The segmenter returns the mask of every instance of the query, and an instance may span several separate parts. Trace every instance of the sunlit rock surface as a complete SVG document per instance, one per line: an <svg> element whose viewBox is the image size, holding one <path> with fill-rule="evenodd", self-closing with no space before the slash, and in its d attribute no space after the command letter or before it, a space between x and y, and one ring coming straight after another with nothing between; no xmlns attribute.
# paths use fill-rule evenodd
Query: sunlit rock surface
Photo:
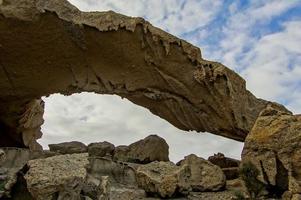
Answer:
<svg viewBox="0 0 301 200"><path fill-rule="evenodd" d="M0 4L0 100L0 146L9 146L28 147L32 149L41 149L36 141L42 134L39 128L43 122L43 103L39 97L55 93L70 94L85 91L103 94L116 94L149 109L152 113L161 117L180 129L185 130L205 131L237 140L243 141L254 123L260 111L264 109L269 102L257 98L246 90L245 81L233 71L219 63L204 60L198 48L153 26L142 18L134 18L111 12L82 12L64 0L2 0Z"/></svg>

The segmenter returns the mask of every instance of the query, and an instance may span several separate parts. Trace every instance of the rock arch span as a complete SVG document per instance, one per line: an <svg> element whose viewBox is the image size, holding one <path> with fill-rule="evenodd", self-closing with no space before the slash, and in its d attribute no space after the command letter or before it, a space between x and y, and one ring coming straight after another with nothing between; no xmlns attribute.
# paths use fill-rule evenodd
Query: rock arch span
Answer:
<svg viewBox="0 0 301 200"><path fill-rule="evenodd" d="M182 130L206 131L237 140L243 141L254 123L258 115L270 102L257 98L246 89L245 81L233 71L219 63L204 60L198 48L155 27L143 19L124 16L113 12L82 12L64 0L1 0L0 5L0 130L0 146L22 146L34 149L40 148L35 139L41 137L40 127L43 122L43 103L39 97L55 93L59 93L67 95L84 91L93 92L101 94L116 94L149 109L152 113L161 117Z"/></svg>

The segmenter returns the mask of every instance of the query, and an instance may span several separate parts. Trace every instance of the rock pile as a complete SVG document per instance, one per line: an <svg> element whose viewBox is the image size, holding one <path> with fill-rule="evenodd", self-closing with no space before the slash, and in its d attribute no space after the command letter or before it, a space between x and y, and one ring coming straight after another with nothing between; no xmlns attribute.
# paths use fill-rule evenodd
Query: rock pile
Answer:
<svg viewBox="0 0 301 200"><path fill-rule="evenodd" d="M34 152L23 149L9 148L1 150L2 163L0 169L0 176L2 183L5 179L5 191L1 191L0 195L7 198L10 197L13 199L18 195L12 188L19 184L18 179L23 180L23 192L28 194L30 200L51 200L56 199L60 200L103 199L117 200L122 199L127 200L131 199L168 198L182 197L184 199L189 199L191 195L196 196L201 195L197 193L224 191L226 184L226 178L221 168L202 158L192 155L187 156L182 160L176 164L169 161L168 156L168 146L165 140L155 135L150 135L144 139L124 147L128 149L127 153L121 157L116 156L116 150L118 153L120 147L116 147L108 142L103 142L93 143L87 146L78 142L72 142L49 145L51 151L44 151ZM135 154L135 150L140 152ZM12 177L7 178L8 174Z"/></svg>
<svg viewBox="0 0 301 200"><path fill-rule="evenodd" d="M235 179L239 177L239 169L240 161L232 158L225 157L224 154L220 153L216 154L213 155L215 156L210 156L208 159L209 161L215 165L219 166L223 171L226 176L226 179L229 180Z"/></svg>

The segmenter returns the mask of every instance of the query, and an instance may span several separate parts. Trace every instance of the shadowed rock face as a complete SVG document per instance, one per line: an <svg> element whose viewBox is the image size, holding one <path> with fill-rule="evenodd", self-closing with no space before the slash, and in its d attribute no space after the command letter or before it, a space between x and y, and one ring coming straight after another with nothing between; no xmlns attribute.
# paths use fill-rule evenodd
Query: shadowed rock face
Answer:
<svg viewBox="0 0 301 200"><path fill-rule="evenodd" d="M142 18L133 18L111 12L81 12L65 0L1 0L0 5L0 112L0 145L27 147L34 149L40 148L36 141L41 136L40 127L43 122L43 103L40 99L41 96L57 93L68 95L85 91L103 94L115 94L128 99L138 105L148 108L152 113L161 117L180 129L185 130L206 131L236 140L243 141L254 123L260 111L264 109L269 102L257 98L246 90L245 81L237 74L219 63L204 60L199 49L153 26Z"/></svg>

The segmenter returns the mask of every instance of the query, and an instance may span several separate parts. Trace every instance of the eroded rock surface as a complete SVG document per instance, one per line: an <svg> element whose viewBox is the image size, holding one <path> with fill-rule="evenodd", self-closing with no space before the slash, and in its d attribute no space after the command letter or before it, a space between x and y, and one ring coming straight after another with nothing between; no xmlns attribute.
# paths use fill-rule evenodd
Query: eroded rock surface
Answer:
<svg viewBox="0 0 301 200"><path fill-rule="evenodd" d="M268 102L255 97L246 89L245 81L233 71L219 63L204 60L201 56L200 49L153 26L142 18L129 17L112 12L81 12L65 0L3 0L0 4L0 103L0 146L9 146L28 147L32 149L41 148L36 142L37 138L41 137L40 126L42 122L43 104L39 97L55 93L59 93L67 95L84 91L102 94L115 94L128 99L134 103L147 108L154 114L159 116L182 130L206 131L237 140L243 141L259 114L266 106Z"/></svg>
<svg viewBox="0 0 301 200"><path fill-rule="evenodd" d="M86 153L88 150L86 145L81 142L75 141L71 141L73 142L65 142L57 144L49 144L49 150L53 152L55 152L61 154L65 154L82 153Z"/></svg>
<svg viewBox="0 0 301 200"><path fill-rule="evenodd" d="M128 146L124 146L124 145L116 147L114 153L114 160L122 161L127 162L139 163L144 164L149 163L153 161L169 161L169 147L165 140L162 138L156 135L150 135L143 139L133 143Z"/></svg>
<svg viewBox="0 0 301 200"><path fill-rule="evenodd" d="M85 166L88 164L88 156L87 152L82 154L70 154L54 156L49 158L43 159L38 159L29 161L27 165L29 169L24 178L25 178L27 185L29 191L36 200L48 200L57 199L76 200L80 200L80 193L83 187L87 175Z"/></svg>
<svg viewBox="0 0 301 200"><path fill-rule="evenodd" d="M301 115L292 115L291 113L280 110L272 106L268 106L264 111L262 111L253 128L246 140L242 154L242 158L243 162L251 161L261 172L258 178L267 185L271 187L272 190L280 195L285 191L288 190L294 194L301 194L301 119Z"/></svg>
<svg viewBox="0 0 301 200"><path fill-rule="evenodd" d="M192 191L217 191L221 190L225 187L226 183L226 178L222 170L219 166L215 165L208 161L193 154L187 156L177 164L183 168L183 167L187 168L189 172L189 176L187 176L186 181L188 185L187 187L190 187Z"/></svg>
<svg viewBox="0 0 301 200"><path fill-rule="evenodd" d="M13 187L16 183L18 178L18 172L23 169L23 168L29 160L40 158L44 158L53 156L56 154L46 151L30 151L32 150L18 148L8 147L9 148L4 148L0 149L0 153L1 155L1 151L3 156L0 160L0 182L2 186L0 189L0 198L3 197L10 197L11 195L11 191Z"/></svg>
<svg viewBox="0 0 301 200"><path fill-rule="evenodd" d="M88 145L88 150L89 156L96 156L103 157L108 156L112 157L115 149L115 147L114 145L110 143L105 141L105 142L92 143Z"/></svg>
<svg viewBox="0 0 301 200"><path fill-rule="evenodd" d="M240 161L232 158L225 157L225 155L221 153L217 153L212 156L209 157L208 160L209 161L215 165L219 166L223 171L225 175L227 180L231 180L235 179L239 177L239 169Z"/></svg>
<svg viewBox="0 0 301 200"><path fill-rule="evenodd" d="M159 196L165 198L171 197L175 195L180 186L179 185L179 180L186 177L187 175L186 169L179 167L174 164L170 162L158 162L156 161L145 165L141 165L137 170L137 177L138 185L142 188L148 193Z"/></svg>

